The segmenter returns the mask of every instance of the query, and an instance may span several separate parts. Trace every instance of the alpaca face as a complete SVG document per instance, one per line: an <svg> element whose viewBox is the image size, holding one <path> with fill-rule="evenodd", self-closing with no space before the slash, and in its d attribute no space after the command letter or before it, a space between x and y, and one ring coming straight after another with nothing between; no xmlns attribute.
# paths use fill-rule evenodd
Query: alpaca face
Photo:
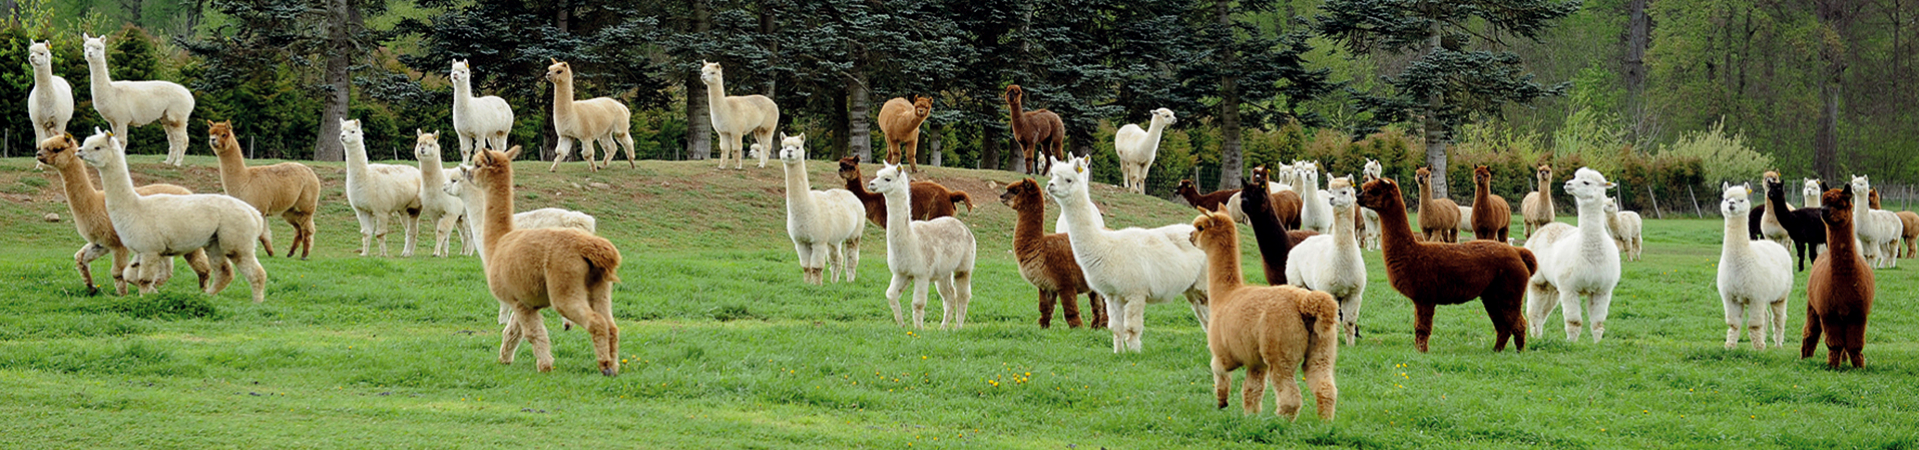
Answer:
<svg viewBox="0 0 1919 450"><path fill-rule="evenodd" d="M1575 177L1565 183L1564 189L1578 199L1582 201L1597 201L1603 198L1606 190L1616 185L1608 181L1597 171L1587 168L1582 168L1575 172Z"/></svg>
<svg viewBox="0 0 1919 450"><path fill-rule="evenodd" d="M1252 179L1250 184L1254 186L1263 186L1269 182L1268 172L1264 165L1253 167L1251 179Z"/></svg>
<svg viewBox="0 0 1919 450"><path fill-rule="evenodd" d="M1017 210L1022 208L1026 202L1037 198L1039 189L1036 181L1031 178L1026 178L1008 185L1005 192L1000 197L1000 201L1007 206Z"/></svg>
<svg viewBox="0 0 1919 450"><path fill-rule="evenodd" d="M555 83L563 81L570 82L572 78L570 68L567 63L555 60L547 67L546 80Z"/></svg>
<svg viewBox="0 0 1919 450"><path fill-rule="evenodd" d="M1386 178L1379 178L1367 182L1362 185L1357 197L1357 203L1361 206L1377 210L1382 210L1391 207L1390 200L1398 199L1401 194L1398 186L1394 180Z"/></svg>
<svg viewBox="0 0 1919 450"><path fill-rule="evenodd" d="M1852 176L1849 185L1852 192L1868 192L1871 190L1871 186L1867 176Z"/></svg>
<svg viewBox="0 0 1919 450"><path fill-rule="evenodd" d="M350 146L358 145L363 143L363 134L360 123L357 119L350 120L342 118L340 128L340 138L343 144Z"/></svg>
<svg viewBox="0 0 1919 450"><path fill-rule="evenodd" d="M1326 193L1332 206L1337 209L1345 209L1350 207L1355 204L1357 195L1352 185L1350 174L1346 177L1340 177L1330 180Z"/></svg>
<svg viewBox="0 0 1919 450"><path fill-rule="evenodd" d="M1552 179L1553 171L1550 165L1545 165L1541 164L1536 171L1536 177L1540 182L1542 184L1549 183Z"/></svg>
<svg viewBox="0 0 1919 450"><path fill-rule="evenodd" d="M462 195L465 180L470 175L471 167L462 165L458 169L452 176L449 176L447 182L442 185L441 189L445 194L458 197Z"/></svg>
<svg viewBox="0 0 1919 450"><path fill-rule="evenodd" d="M1474 170L1474 179L1476 184L1485 185L1489 186L1492 178L1492 173L1489 167L1482 165L1476 167Z"/></svg>
<svg viewBox="0 0 1919 450"><path fill-rule="evenodd" d="M83 55L88 61L104 62L106 49L104 42L104 37L97 37L83 34Z"/></svg>
<svg viewBox="0 0 1919 450"><path fill-rule="evenodd" d="M907 192L909 184L908 176L900 170L900 165L886 164L883 168L877 171L873 179L869 181L868 190L885 195L895 192Z"/></svg>
<svg viewBox="0 0 1919 450"><path fill-rule="evenodd" d="M1023 90L1019 85L1015 84L1007 87L1004 94L1005 98L1010 102L1021 102L1023 98Z"/></svg>
<svg viewBox="0 0 1919 450"><path fill-rule="evenodd" d="M1183 194L1187 192L1191 192L1197 196L1197 192L1196 186L1192 180L1181 180L1175 191Z"/></svg>
<svg viewBox="0 0 1919 450"><path fill-rule="evenodd" d="M1220 244L1233 247L1237 247L1236 223L1225 213L1208 211L1203 208L1197 208L1202 212L1191 224L1196 230L1189 235L1189 242L1203 250L1210 249L1216 244Z"/></svg>
<svg viewBox="0 0 1919 450"><path fill-rule="evenodd" d="M1828 224L1835 224L1850 223L1853 218L1853 196L1854 190L1851 184L1847 184L1838 189L1829 189L1823 192L1821 198L1821 212L1822 220Z"/></svg>
<svg viewBox="0 0 1919 450"><path fill-rule="evenodd" d="M720 63L703 62L700 77L703 82L709 84L719 83L723 81L723 71Z"/></svg>
<svg viewBox="0 0 1919 450"><path fill-rule="evenodd" d="M1363 168L1362 173L1366 180L1376 179L1382 176L1383 172L1383 166L1376 160L1368 158Z"/></svg>
<svg viewBox="0 0 1919 450"><path fill-rule="evenodd" d="M209 147L218 152L223 149L222 141L226 139L234 139L237 143L237 137L235 137L231 129L231 121L217 122L208 121L209 129Z"/></svg>
<svg viewBox="0 0 1919 450"><path fill-rule="evenodd" d="M1809 197L1819 197L1822 193L1820 181L1816 179L1807 178L1803 179L1802 188L1802 196Z"/></svg>
<svg viewBox="0 0 1919 450"><path fill-rule="evenodd" d="M1423 186L1428 185L1430 178L1430 170L1425 167L1421 167L1416 170L1415 179L1417 183Z"/></svg>
<svg viewBox="0 0 1919 450"><path fill-rule="evenodd" d="M51 58L48 42L42 42L36 42L30 45L29 50L29 61L31 65L37 68L50 66Z"/></svg>
<svg viewBox="0 0 1919 450"><path fill-rule="evenodd" d="M932 105L931 99L927 97L922 97L916 96L914 103L916 116L921 117L927 117L930 113Z"/></svg>
<svg viewBox="0 0 1919 450"><path fill-rule="evenodd" d="M1316 163L1308 162L1296 164L1297 180L1301 186L1311 186L1318 187L1319 174Z"/></svg>
<svg viewBox="0 0 1919 450"><path fill-rule="evenodd" d="M850 157L841 158L838 162L839 165L838 174L843 180L856 181L859 177L858 167L859 161L858 156L848 156Z"/></svg>
<svg viewBox="0 0 1919 450"><path fill-rule="evenodd" d="M1083 158L1075 157L1070 157L1067 161L1052 159L1049 174L1050 179L1045 187L1046 191L1058 201L1086 192L1087 175L1086 170L1086 162ZM1193 189L1191 180L1186 180L1182 182L1182 189Z"/></svg>
<svg viewBox="0 0 1919 450"><path fill-rule="evenodd" d="M1751 193L1750 185L1731 185L1727 183L1722 183L1723 189L1721 207L1722 215L1730 217L1744 216L1750 212L1752 208L1750 197ZM1608 206L1609 212L1616 212L1616 207L1609 199Z"/></svg>
<svg viewBox="0 0 1919 450"><path fill-rule="evenodd" d="M416 158L420 160L438 160L440 157L440 146L437 140L437 133L427 133L416 130L416 145L415 150Z"/></svg>
<svg viewBox="0 0 1919 450"><path fill-rule="evenodd" d="M464 83L470 81L470 70L467 63L461 60L456 60L452 62L450 71L448 77L453 83Z"/></svg>
<svg viewBox="0 0 1919 450"><path fill-rule="evenodd" d="M512 178L511 160L517 156L521 148L514 145L509 151L504 153L493 150L481 150L475 153L471 169L464 167L462 178L474 184L476 188L485 189L502 184L510 185Z"/></svg>
<svg viewBox="0 0 1919 450"><path fill-rule="evenodd" d="M105 167L109 161L121 151L117 140L113 138L111 133L105 132L96 128L96 133L84 140L76 151L74 155L90 165L97 168Z"/></svg>
<svg viewBox="0 0 1919 450"><path fill-rule="evenodd" d="M1607 214L1616 214L1619 212L1619 208L1617 200L1607 196L1604 200L1603 209Z"/></svg>
<svg viewBox="0 0 1919 450"><path fill-rule="evenodd" d="M1152 111L1152 117L1154 121L1163 121L1165 125L1171 125L1177 122L1177 118L1172 110L1165 108L1160 108Z"/></svg>
<svg viewBox="0 0 1919 450"><path fill-rule="evenodd" d="M784 136L781 143L779 158L782 162L789 164L797 164L805 160L804 135L800 135Z"/></svg>
<svg viewBox="0 0 1919 450"><path fill-rule="evenodd" d="M63 134L64 135L51 137L38 143L35 158L39 163L56 167L63 167L72 160L74 154L73 150L77 147L71 135Z"/></svg>

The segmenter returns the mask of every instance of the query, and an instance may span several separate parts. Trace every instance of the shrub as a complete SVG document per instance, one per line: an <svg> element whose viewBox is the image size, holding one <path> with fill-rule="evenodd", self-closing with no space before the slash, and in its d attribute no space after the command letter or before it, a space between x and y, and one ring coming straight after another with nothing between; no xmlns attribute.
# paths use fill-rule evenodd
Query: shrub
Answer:
<svg viewBox="0 0 1919 450"><path fill-rule="evenodd" d="M1681 158L1692 158L1701 161L1703 168L1703 180L1709 185L1724 182L1750 180L1768 170L1775 169L1771 157L1760 153L1744 145L1744 137L1738 134L1726 135L1723 118L1709 130L1688 132L1673 144L1662 146L1661 155L1671 155Z"/></svg>

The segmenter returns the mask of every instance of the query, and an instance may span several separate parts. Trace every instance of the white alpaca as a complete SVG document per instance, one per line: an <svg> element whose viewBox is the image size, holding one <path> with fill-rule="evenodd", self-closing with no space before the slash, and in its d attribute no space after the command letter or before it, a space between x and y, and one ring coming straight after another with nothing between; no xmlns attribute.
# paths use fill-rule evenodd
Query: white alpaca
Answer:
<svg viewBox="0 0 1919 450"><path fill-rule="evenodd" d="M164 278L171 267L170 258L203 249L213 267L204 291L210 295L217 294L232 281L235 266L246 277L255 303L264 302L267 275L255 256L255 245L266 226L265 218L257 209L234 197L214 194L175 195L171 194L140 195L136 193L125 159L124 148L113 135L96 130L96 134L84 141L75 155L100 171L109 218L123 245L136 255L126 269L127 278L144 281ZM151 284L140 283L145 294Z"/></svg>
<svg viewBox="0 0 1919 450"><path fill-rule="evenodd" d="M1458 206L1460 220L1457 225L1460 232L1460 242L1470 241L1476 238L1472 230L1472 220L1473 210L1471 206Z"/></svg>
<svg viewBox="0 0 1919 450"><path fill-rule="evenodd" d="M1580 168L1565 185L1565 190L1576 199L1579 221L1577 232L1567 233L1552 232L1555 227L1550 224L1542 230L1558 236L1535 236L1528 241L1526 247L1537 255L1538 269L1531 278L1528 289L1527 312L1532 336L1543 334L1544 322L1555 306L1563 306L1565 328L1568 341L1576 341L1581 333L1582 317L1590 321L1593 341L1597 342L1602 339L1613 290L1620 280L1619 249L1612 244L1604 211L1605 191L1615 186L1598 172L1588 168ZM1581 296L1589 297L1589 302L1581 303Z"/></svg>
<svg viewBox="0 0 1919 450"><path fill-rule="evenodd" d="M1319 184L1319 173L1317 164L1311 161L1295 165L1296 177L1296 187L1301 198L1300 229L1326 234L1330 232L1334 221L1332 207L1327 197L1321 194Z"/></svg>
<svg viewBox="0 0 1919 450"><path fill-rule="evenodd" d="M1615 241L1615 245L1628 261L1639 261L1641 254L1643 241L1642 236L1643 221L1640 215L1633 211L1621 211L1618 206L1617 199L1607 198L1604 206L1606 214L1608 230Z"/></svg>
<svg viewBox="0 0 1919 450"><path fill-rule="evenodd" d="M551 228L572 228L596 234L596 218L585 213L557 208L544 208L514 214L512 218L516 229ZM448 169L448 181L441 189L445 194L459 197L464 204L466 215L485 210L485 191L473 183L464 181L470 179L471 166L462 166L456 169ZM484 236L484 223L465 216L462 220L470 227L472 236ZM512 309L502 304L497 317L498 323L505 324L512 316ZM484 266L486 258L484 246L476 246L469 243L466 248L476 251ZM563 318L567 328L571 327L571 321Z"/></svg>
<svg viewBox="0 0 1919 450"><path fill-rule="evenodd" d="M195 101L190 91L178 84L165 81L112 81L106 59L106 47L102 37L84 36L83 51L91 76L92 105L112 128L113 134L124 146L128 144L127 127L140 126L159 121L165 130L169 144L169 154L163 163L181 166L188 145L187 126Z"/></svg>
<svg viewBox="0 0 1919 450"><path fill-rule="evenodd" d="M925 221L910 220L911 195L908 174L897 165L885 164L868 183L868 189L885 197L887 201L887 263L892 275L886 294L897 325L904 326L899 298L909 282L913 283L912 319L915 329L924 329L924 312L929 283L938 289L943 305L941 329L963 328L971 295L971 276L974 271L977 246L969 227L954 217L941 217Z"/></svg>
<svg viewBox="0 0 1919 450"><path fill-rule="evenodd" d="M553 105L553 119L556 132L556 156L548 172L556 171L558 164L569 158L575 140L580 141L582 157L594 172L602 166L609 164L620 149L611 145L615 139L624 147L631 167L636 167L633 139L630 134L631 116L629 109L620 101L607 97L599 97L586 100L574 100L573 73L567 63L552 60L545 77L554 86ZM594 144L597 140L607 152L605 162L595 163Z"/></svg>
<svg viewBox="0 0 1919 450"><path fill-rule="evenodd" d="M465 208L464 201L457 196L447 194L444 189L453 169L444 169L436 133L425 133L416 129L416 157L419 161L420 181L419 193L420 219L435 224L435 242L431 252L432 256L443 257L450 255L449 244L452 235L456 230L460 234L466 250L474 247L470 222L463 223Z"/></svg>
<svg viewBox="0 0 1919 450"><path fill-rule="evenodd" d="M805 167L804 135L782 136L780 160L784 167L787 205L786 226L799 258L805 283L822 284L830 271L834 283L843 274L848 282L855 281L860 240L866 223L864 205L855 195L845 189L811 190Z"/></svg>
<svg viewBox="0 0 1919 450"><path fill-rule="evenodd" d="M723 72L721 64L702 61L701 80L706 86L710 120L720 144L719 167L724 169L724 164L729 156L733 158L737 169L743 168L741 140L750 133L762 148L772 148L774 134L778 124L779 112L778 106L769 98L763 95L725 96ZM758 154L759 167L764 168L769 156L761 150Z"/></svg>
<svg viewBox="0 0 1919 450"><path fill-rule="evenodd" d="M1141 350L1145 304L1168 302L1184 294L1203 330L1208 322L1206 256L1190 239L1195 229L1189 224L1177 224L1153 229L1129 228L1118 230L1106 229L1104 222L1090 198L1088 164L1084 158L1075 157L1065 161L1052 160L1046 191L1061 206L1069 228L1068 236L1073 252L1090 287L1105 299L1115 353Z"/></svg>
<svg viewBox="0 0 1919 450"><path fill-rule="evenodd" d="M52 73L49 43L44 41L32 43L29 48L29 62L32 67L34 84L27 102L27 106L35 137L35 143L63 134L73 114L74 107L71 86L65 79Z"/></svg>
<svg viewBox="0 0 1919 450"><path fill-rule="evenodd" d="M1861 243L1861 254L1873 268L1888 268L1896 266L1897 260L1894 250L1903 232L1903 221L1898 218L1895 213L1871 209L1869 201L1857 200L1853 202L1854 227L1857 240ZM1872 190L1867 176L1853 176L1850 183L1856 199L1863 199Z"/></svg>
<svg viewBox="0 0 1919 450"><path fill-rule="evenodd" d="M1752 208L1750 185L1735 186L1723 184L1721 209L1724 216L1724 234L1721 258L1718 264L1717 282L1728 328L1724 347L1731 349L1737 345L1742 328L1749 328L1754 349L1765 349L1766 325L1770 319L1774 346L1783 347L1786 316L1786 302L1794 281L1792 256L1784 246L1770 240L1752 241L1749 235L1748 218Z"/></svg>
<svg viewBox="0 0 1919 450"><path fill-rule="evenodd" d="M1815 179L1803 178L1802 195L1804 208L1816 208L1822 206L1822 201L1821 196L1824 190L1820 188L1819 180Z"/></svg>
<svg viewBox="0 0 1919 450"><path fill-rule="evenodd" d="M1368 250L1380 251L1381 225L1380 218L1377 212L1369 208L1360 207L1361 215L1364 220L1364 228L1359 233L1359 238L1364 248ZM1363 179L1359 183L1381 178L1383 174L1383 166L1376 160L1368 158L1362 172Z"/></svg>
<svg viewBox="0 0 1919 450"><path fill-rule="evenodd" d="M490 148L497 151L505 151L514 118L510 104L498 96L474 97L471 86L471 72L467 60L456 60L451 62L451 68L448 77L454 87L452 121L460 147L462 165L468 163L475 148Z"/></svg>
<svg viewBox="0 0 1919 450"><path fill-rule="evenodd" d="M405 245L402 256L410 256L415 248L415 236L422 207L420 193L423 176L417 167L368 163L360 121L342 119L340 139L346 148L346 195L360 225L362 244L360 254L371 257L370 244L377 237L381 256L388 256L386 241L388 222L393 215L400 215L405 229Z"/></svg>
<svg viewBox="0 0 1919 450"><path fill-rule="evenodd" d="M1327 192L1333 207L1335 220L1331 235L1319 235L1311 237L1293 247L1287 258L1286 278L1290 284L1312 290L1327 292L1339 303L1341 328L1348 345L1354 345L1357 335L1357 321L1367 280L1365 263L1355 236L1356 216L1352 213L1356 207L1356 196L1350 176L1331 179Z"/></svg>
<svg viewBox="0 0 1919 450"><path fill-rule="evenodd" d="M1148 127L1144 129L1134 124L1126 124L1117 131L1115 137L1115 150L1121 165L1123 177L1123 187L1131 192L1143 194L1148 173L1154 161L1163 130L1168 126L1177 122L1174 112L1165 108L1160 108L1153 111Z"/></svg>

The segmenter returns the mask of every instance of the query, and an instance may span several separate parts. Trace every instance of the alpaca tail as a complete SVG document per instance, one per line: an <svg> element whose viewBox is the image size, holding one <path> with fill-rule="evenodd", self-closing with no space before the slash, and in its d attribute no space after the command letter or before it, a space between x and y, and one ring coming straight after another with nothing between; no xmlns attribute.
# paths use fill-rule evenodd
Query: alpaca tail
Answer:
<svg viewBox="0 0 1919 450"><path fill-rule="evenodd" d="M963 191L956 191L949 194L949 201L957 203L962 202L968 207L968 211L971 212L974 208L974 204L969 195Z"/></svg>
<svg viewBox="0 0 1919 450"><path fill-rule="evenodd" d="M1521 247L1515 247L1519 252L1520 257L1527 270L1528 275L1535 274L1538 270L1537 261L1533 253L1528 249Z"/></svg>
<svg viewBox="0 0 1919 450"><path fill-rule="evenodd" d="M607 239L594 237L596 238L585 240L578 245L579 254L590 265L591 271L611 283L617 283L621 281L617 275L617 270L621 262L621 256L617 248Z"/></svg>
<svg viewBox="0 0 1919 450"><path fill-rule="evenodd" d="M1338 347L1338 333L1341 312L1338 303L1330 294L1319 291L1307 291L1299 300L1297 307L1308 334L1308 357L1306 362L1310 364L1324 352L1331 352Z"/></svg>

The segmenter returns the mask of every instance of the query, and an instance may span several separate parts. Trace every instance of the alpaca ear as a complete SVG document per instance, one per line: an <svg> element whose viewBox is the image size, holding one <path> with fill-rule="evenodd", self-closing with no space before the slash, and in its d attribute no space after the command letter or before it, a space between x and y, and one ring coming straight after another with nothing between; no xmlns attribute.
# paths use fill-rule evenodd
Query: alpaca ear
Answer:
<svg viewBox="0 0 1919 450"><path fill-rule="evenodd" d="M522 148L516 144L508 150L505 155L506 159L510 161L516 159L521 152Z"/></svg>
<svg viewBox="0 0 1919 450"><path fill-rule="evenodd" d="M1753 190L1750 183L1748 182L1743 184L1744 189L1749 193L1754 191Z"/></svg>
<svg viewBox="0 0 1919 450"><path fill-rule="evenodd" d="M1727 190L1725 189L1730 189L1730 184L1727 182L1722 181L1722 191Z"/></svg>

